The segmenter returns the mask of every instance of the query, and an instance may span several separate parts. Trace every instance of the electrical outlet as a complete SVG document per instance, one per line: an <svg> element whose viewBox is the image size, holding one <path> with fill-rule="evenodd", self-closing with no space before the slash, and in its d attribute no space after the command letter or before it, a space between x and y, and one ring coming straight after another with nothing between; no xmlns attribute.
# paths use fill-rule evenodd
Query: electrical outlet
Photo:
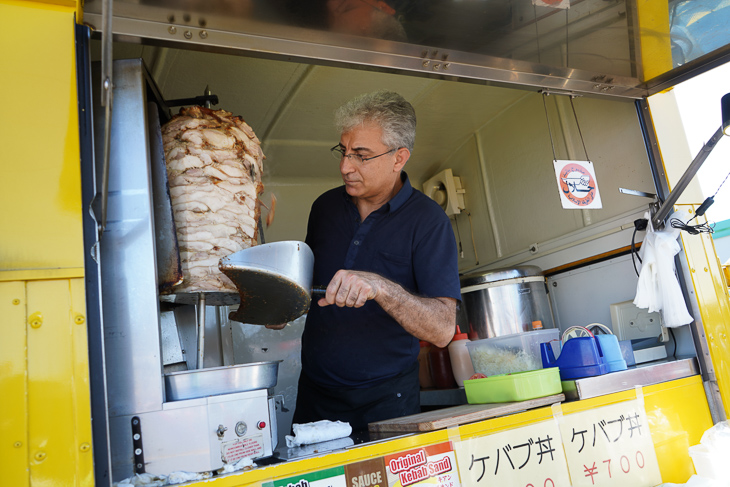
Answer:
<svg viewBox="0 0 730 487"><path fill-rule="evenodd" d="M649 313L647 309L637 308L632 301L626 301L624 302L611 304L611 310L612 328L614 332L619 340L627 340L662 336L662 341L668 340L666 328L662 327L661 316L658 312Z"/></svg>

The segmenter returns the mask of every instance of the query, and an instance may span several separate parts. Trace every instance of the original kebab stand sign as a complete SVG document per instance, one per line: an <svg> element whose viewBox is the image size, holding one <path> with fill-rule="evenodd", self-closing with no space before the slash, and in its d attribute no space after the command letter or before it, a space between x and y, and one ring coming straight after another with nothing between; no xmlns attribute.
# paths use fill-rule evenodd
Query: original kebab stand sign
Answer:
<svg viewBox="0 0 730 487"><path fill-rule="evenodd" d="M433 487L460 487L454 452L451 442L444 442L377 458L270 482L264 483L261 487L409 487L421 485Z"/></svg>

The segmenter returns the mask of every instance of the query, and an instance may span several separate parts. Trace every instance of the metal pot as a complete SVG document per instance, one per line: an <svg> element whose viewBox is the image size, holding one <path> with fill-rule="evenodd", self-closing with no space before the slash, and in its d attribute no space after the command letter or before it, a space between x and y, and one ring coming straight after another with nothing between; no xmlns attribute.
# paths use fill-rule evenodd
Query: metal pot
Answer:
<svg viewBox="0 0 730 487"><path fill-rule="evenodd" d="M461 277L461 293L469 325L470 338L490 338L532 330L532 321L541 321L543 328L555 328L545 277L540 268L535 266L519 266L512 268L500 269L466 275Z"/></svg>
<svg viewBox="0 0 730 487"><path fill-rule="evenodd" d="M324 289L319 287L312 288L312 278L314 259L312 250L306 243L298 241L281 241L255 246L235 253L221 259L219 265L220 270L234 282L240 294L241 303L237 311L231 313L229 319L249 324L272 325L287 323L296 319L308 311L311 301L312 294L323 294Z"/></svg>

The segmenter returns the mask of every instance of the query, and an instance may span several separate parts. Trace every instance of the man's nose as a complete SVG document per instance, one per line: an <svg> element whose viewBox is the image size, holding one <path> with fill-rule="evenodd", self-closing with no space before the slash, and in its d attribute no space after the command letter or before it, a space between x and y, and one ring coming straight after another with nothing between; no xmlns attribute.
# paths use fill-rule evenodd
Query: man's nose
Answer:
<svg viewBox="0 0 730 487"><path fill-rule="evenodd" d="M349 174L355 171L355 165L352 159L354 158L346 156L342 156L340 163L340 169L342 174Z"/></svg>

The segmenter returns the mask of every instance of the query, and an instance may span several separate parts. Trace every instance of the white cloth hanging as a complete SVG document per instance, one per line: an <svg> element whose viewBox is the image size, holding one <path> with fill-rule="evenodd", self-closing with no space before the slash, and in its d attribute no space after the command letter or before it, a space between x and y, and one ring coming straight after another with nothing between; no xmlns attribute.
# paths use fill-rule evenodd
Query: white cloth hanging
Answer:
<svg viewBox="0 0 730 487"><path fill-rule="evenodd" d="M667 226L661 231L655 231L652 226L650 215L645 212L645 217L648 221L647 232L642 244L640 255L642 261L634 304L640 308L648 308L648 312L661 312L664 324L668 327L676 327L691 323L693 319L688 312L676 274L674 257L681 249L678 240L680 230ZM676 218L686 223L691 217L686 211L674 212L667 221Z"/></svg>

